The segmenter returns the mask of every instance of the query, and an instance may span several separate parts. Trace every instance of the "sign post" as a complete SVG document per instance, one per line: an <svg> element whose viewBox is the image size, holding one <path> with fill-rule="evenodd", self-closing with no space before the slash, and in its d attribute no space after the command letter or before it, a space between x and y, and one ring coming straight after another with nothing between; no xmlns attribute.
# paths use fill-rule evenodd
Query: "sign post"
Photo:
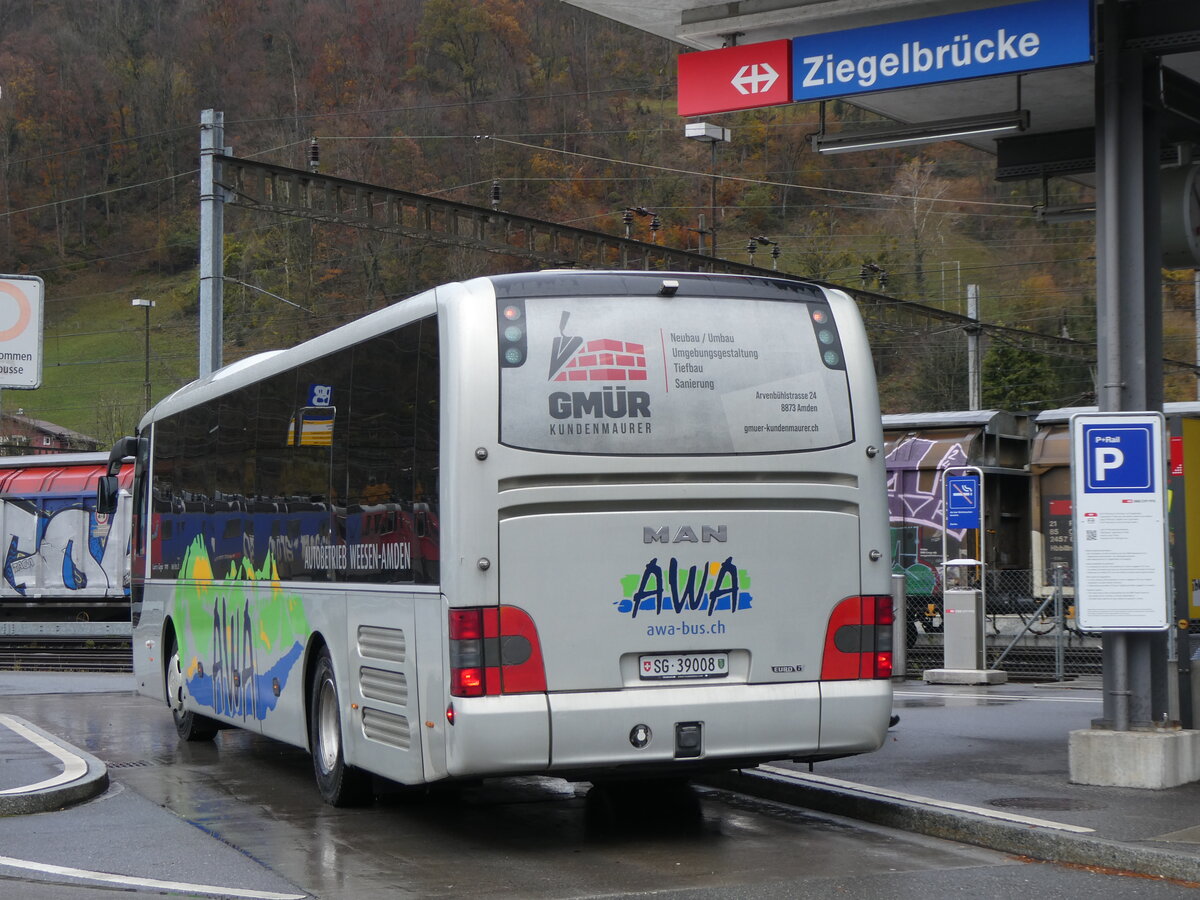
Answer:
<svg viewBox="0 0 1200 900"><path fill-rule="evenodd" d="M985 626L987 604L986 537L983 486L983 470L975 466L951 466L941 471L942 527L942 593L944 669L926 669L923 678L928 683L973 684L1000 684L1008 679L1004 672L988 668ZM961 533L958 558L949 558L949 534L952 530ZM977 536L973 551L968 548L967 536L973 530Z"/></svg>
<svg viewBox="0 0 1200 900"><path fill-rule="evenodd" d="M1168 592L1169 542L1166 515L1164 417L1160 412L1077 414L1071 420L1073 515L1077 615L1080 628L1087 631L1163 631L1169 626Z"/></svg>

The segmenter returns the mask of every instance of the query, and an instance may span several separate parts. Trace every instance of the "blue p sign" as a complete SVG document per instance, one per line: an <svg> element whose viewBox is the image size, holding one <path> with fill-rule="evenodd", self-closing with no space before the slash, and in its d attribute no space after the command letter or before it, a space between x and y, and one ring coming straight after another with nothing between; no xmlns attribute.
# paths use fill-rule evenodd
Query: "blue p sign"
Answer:
<svg viewBox="0 0 1200 900"><path fill-rule="evenodd" d="M1110 424L1100 425L1083 425L1085 478L1084 483L1085 493L1119 492L1124 493L1147 493L1155 491L1152 449L1153 443L1152 426L1144 423L1132 423L1127 425Z"/></svg>

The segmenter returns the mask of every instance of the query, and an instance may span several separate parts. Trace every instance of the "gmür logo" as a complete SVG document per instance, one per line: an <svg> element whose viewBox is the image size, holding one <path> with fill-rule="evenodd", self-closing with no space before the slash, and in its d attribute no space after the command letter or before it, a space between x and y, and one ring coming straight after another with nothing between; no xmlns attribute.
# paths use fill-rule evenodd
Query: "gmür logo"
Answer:
<svg viewBox="0 0 1200 900"><path fill-rule="evenodd" d="M555 382L647 381L646 355L643 344L611 339L597 339L585 341L582 336L566 334L570 313L564 310L560 322L560 336L553 339L548 380Z"/></svg>

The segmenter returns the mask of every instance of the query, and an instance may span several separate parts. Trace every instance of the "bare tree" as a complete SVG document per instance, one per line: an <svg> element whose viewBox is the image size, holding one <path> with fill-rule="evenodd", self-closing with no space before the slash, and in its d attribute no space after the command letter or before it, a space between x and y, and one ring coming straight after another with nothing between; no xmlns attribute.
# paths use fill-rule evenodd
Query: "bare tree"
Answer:
<svg viewBox="0 0 1200 900"><path fill-rule="evenodd" d="M892 192L896 197L896 213L899 229L907 238L912 260L913 289L914 299L923 299L926 295L926 261L929 251L943 241L943 217L940 213L941 204L936 202L948 192L950 181L935 175L936 165L935 161L914 157L900 167L892 186Z"/></svg>

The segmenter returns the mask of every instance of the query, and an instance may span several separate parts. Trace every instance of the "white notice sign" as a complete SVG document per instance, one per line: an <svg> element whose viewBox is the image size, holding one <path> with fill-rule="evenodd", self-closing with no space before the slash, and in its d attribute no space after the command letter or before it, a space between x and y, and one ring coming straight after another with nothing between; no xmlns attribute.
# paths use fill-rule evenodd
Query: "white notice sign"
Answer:
<svg viewBox="0 0 1200 900"><path fill-rule="evenodd" d="M0 275L0 389L34 389L41 385L44 287L42 279L30 276Z"/></svg>
<svg viewBox="0 0 1200 900"><path fill-rule="evenodd" d="M1078 627L1090 631L1133 631L1162 630L1168 627L1168 542L1164 450L1164 419L1160 413L1075 414L1071 420L1073 520L1075 540L1075 575Z"/></svg>

